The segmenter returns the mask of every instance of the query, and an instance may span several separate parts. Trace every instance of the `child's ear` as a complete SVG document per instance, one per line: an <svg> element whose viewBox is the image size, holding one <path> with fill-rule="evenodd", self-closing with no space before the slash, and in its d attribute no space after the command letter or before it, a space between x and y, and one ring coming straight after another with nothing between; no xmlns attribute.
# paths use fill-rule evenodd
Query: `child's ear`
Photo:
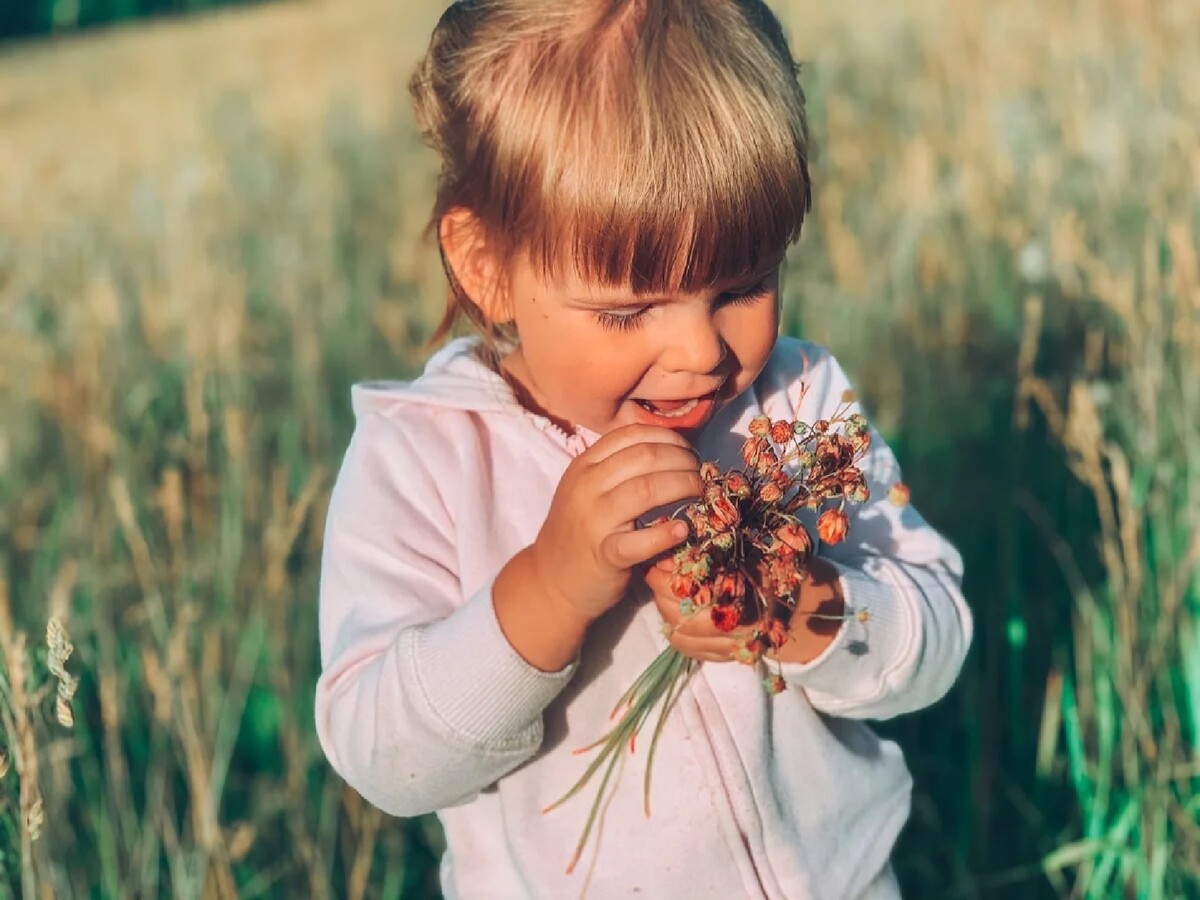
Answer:
<svg viewBox="0 0 1200 900"><path fill-rule="evenodd" d="M472 211L462 207L455 207L442 216L438 226L440 244L447 264L467 299L476 305L490 322L500 324L512 321L513 316L505 287L504 271L500 255L489 241L482 225Z"/></svg>

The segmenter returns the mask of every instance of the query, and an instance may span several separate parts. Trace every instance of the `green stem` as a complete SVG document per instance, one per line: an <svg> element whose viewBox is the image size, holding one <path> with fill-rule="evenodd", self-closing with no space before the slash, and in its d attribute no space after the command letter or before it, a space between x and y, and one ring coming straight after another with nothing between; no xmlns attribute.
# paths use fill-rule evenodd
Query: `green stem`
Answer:
<svg viewBox="0 0 1200 900"><path fill-rule="evenodd" d="M662 655L673 654L672 666L668 679L668 686L663 703L663 707L653 733L646 761L644 784L644 811L648 818L650 814L650 794L652 765L657 745L668 715L680 695L693 666L692 660L676 651L668 650Z"/></svg>
<svg viewBox="0 0 1200 900"><path fill-rule="evenodd" d="M652 738L646 765L647 769L645 803L648 811L649 773L664 720L680 694L687 677L695 667L691 659L668 647L646 668L618 703L615 710L625 709L616 725L599 741L576 752L582 752L597 747L601 748L599 754L588 766L579 780L561 797L543 809L543 813L548 813L579 793L603 766L605 771L587 817L582 835L567 869L568 873L575 867L591 833L623 747L628 741L630 752L634 752L636 736L655 707L662 704L662 710Z"/></svg>

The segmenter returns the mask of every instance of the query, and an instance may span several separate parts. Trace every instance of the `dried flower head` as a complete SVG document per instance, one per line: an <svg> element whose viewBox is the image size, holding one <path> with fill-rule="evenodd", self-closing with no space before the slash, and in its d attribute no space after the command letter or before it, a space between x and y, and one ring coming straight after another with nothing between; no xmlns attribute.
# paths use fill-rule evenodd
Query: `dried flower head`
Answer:
<svg viewBox="0 0 1200 900"><path fill-rule="evenodd" d="M826 510L818 519L817 528L820 539L827 544L838 544L844 540L849 530L849 517L841 508Z"/></svg>
<svg viewBox="0 0 1200 900"><path fill-rule="evenodd" d="M764 679L764 686L769 694L778 694L783 692L787 687L786 682L782 676L775 672Z"/></svg>
<svg viewBox="0 0 1200 900"><path fill-rule="evenodd" d="M777 647L786 640L787 629L773 625L780 614L792 610L816 544L797 514L837 501L838 507L826 510L818 520L818 534L827 544L843 541L851 523L844 505L864 502L871 496L862 469L857 465L869 446L867 420L843 407L830 417L810 425L803 421L772 420L764 414L751 419L740 454L746 468L722 472L710 461L703 464L701 472L706 485L701 499L676 513L690 523L690 539L675 552L672 590L696 609L695 596L703 587L711 588L712 619L717 628L726 632L746 623L758 623L751 637L739 645L735 658L748 663L758 662L767 647ZM704 572L697 571L697 559L704 559ZM771 635L770 641L753 635Z"/></svg>

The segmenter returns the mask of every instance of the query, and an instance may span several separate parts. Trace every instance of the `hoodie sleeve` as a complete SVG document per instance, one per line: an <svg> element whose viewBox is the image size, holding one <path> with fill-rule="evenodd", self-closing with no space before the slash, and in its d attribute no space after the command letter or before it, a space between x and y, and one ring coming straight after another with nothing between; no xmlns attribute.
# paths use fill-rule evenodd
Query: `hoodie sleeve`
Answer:
<svg viewBox="0 0 1200 900"><path fill-rule="evenodd" d="M392 815L413 816L464 803L535 753L542 743L542 711L570 680L574 667L550 674L530 666L507 642L494 615L491 580L465 598L459 581L453 521L438 485L453 485L454 444L445 433L418 416L402 423L378 412L361 413L332 494L326 525L320 587L320 634L323 671L317 684L315 709L318 738L333 768L368 801Z"/></svg>
<svg viewBox="0 0 1200 900"><path fill-rule="evenodd" d="M972 616L961 592L962 566L960 554L909 505L899 508L888 499L888 489L902 479L895 455L873 428L871 447L861 464L871 493L868 502L846 506L851 522L847 539L838 545L820 545L819 554L837 567L849 615L834 640L819 657L807 663L783 665L783 675L788 684L803 691L815 709L831 715L852 718L884 719L923 708L939 700L955 682L972 639ZM801 400L797 415L807 421L833 416L850 384L836 360L827 355L813 371L807 400Z"/></svg>

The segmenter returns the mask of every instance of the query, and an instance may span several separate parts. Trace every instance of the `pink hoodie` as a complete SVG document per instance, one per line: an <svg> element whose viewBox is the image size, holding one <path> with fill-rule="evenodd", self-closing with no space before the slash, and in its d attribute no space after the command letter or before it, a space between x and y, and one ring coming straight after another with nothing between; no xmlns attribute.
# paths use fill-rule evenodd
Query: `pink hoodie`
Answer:
<svg viewBox="0 0 1200 900"><path fill-rule="evenodd" d="M599 437L584 428L571 435L518 405L506 383L475 354L479 338L459 338L435 354L415 381L358 385L352 396L358 422L330 502L322 573L320 627L323 667L316 698L317 733L333 767L371 803L398 817L438 812L448 841L441 874L446 897L497 900L577 896L582 890L597 898L778 898L820 900L899 896L886 864L909 811L910 778L898 746L878 738L861 720L886 718L928 706L945 694L957 676L971 638L972 619L960 591L961 557L912 507L898 508L886 501L887 488L901 477L894 457L877 433L863 466L873 497L852 510L849 540L820 550L838 569L849 606L870 611L869 621L848 620L826 652L809 664L784 666L789 690L772 698L762 689L762 671L735 663L701 665L668 718L658 746L649 819L641 811L645 751L627 756L596 836L573 875L565 873L596 785L547 815L540 811L577 781L590 757L571 752L603 736L616 700L665 645L656 609L640 588L594 625L576 662L559 673L540 672L517 655L500 631L490 598L494 577L509 559L535 539L566 465ZM757 382L714 418L695 441L703 458L740 468L740 449L754 415L811 421L829 417L849 385L838 363L821 347L783 336Z"/></svg>

